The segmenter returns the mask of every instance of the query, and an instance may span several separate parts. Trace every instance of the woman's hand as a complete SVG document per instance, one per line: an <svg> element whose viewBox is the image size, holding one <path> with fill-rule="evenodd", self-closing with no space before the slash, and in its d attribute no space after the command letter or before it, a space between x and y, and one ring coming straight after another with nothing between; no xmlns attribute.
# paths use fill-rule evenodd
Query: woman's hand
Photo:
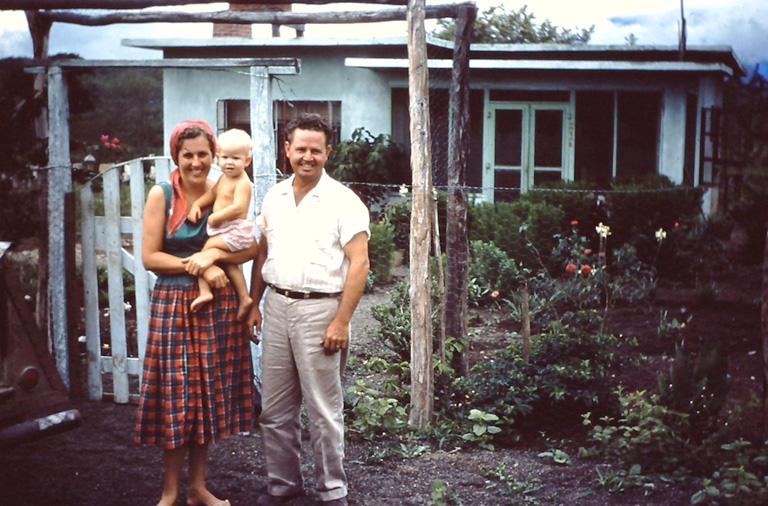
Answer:
<svg viewBox="0 0 768 506"><path fill-rule="evenodd" d="M185 265L186 272L194 276L201 276L210 268L211 268L218 259L216 249L211 249L198 252L186 258L182 259L182 263Z"/></svg>

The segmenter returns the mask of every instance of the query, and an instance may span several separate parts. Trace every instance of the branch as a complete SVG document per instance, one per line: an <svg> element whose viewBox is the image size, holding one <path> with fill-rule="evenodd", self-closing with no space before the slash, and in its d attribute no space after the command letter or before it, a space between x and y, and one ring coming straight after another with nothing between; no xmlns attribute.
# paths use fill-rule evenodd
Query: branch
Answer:
<svg viewBox="0 0 768 506"><path fill-rule="evenodd" d="M0 5L0 10L43 10L66 9L139 9L150 7L188 5L193 4L208 4L214 0L84 0L4 0ZM288 5L294 3L319 5L333 3L358 3L406 5L408 0L238 0L240 1L229 2L241 5Z"/></svg>
<svg viewBox="0 0 768 506"><path fill-rule="evenodd" d="M65 11L52 11L39 13L41 16L51 21L91 26L96 26L123 23L184 22L216 22L232 24L255 24L259 23L287 25L296 24L335 24L393 21L406 20L407 7L395 7L373 11L352 11L311 13L276 11L226 11L202 13L172 12L125 12L94 15ZM426 18L457 18L460 7L466 4L449 4L426 7Z"/></svg>

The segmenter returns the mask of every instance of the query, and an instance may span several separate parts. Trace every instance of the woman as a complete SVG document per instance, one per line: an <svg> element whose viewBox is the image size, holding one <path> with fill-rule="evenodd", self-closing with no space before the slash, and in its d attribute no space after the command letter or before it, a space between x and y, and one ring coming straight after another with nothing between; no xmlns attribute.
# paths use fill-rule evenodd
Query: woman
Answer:
<svg viewBox="0 0 768 506"><path fill-rule="evenodd" d="M205 478L208 445L231 434L250 431L252 424L252 368L249 343L241 323L236 320L238 299L223 270L215 262L241 263L255 256L257 246L233 253L215 249L200 251L207 240L206 223L210 208L195 225L186 219L192 204L213 185L207 178L216 149L215 139L209 125L201 121L185 121L176 126L171 135L171 155L178 168L172 172L170 183L161 183L153 187L148 194L143 221L142 257L145 267L159 275L152 294L148 341L144 363L143 382L138 412L136 442L164 447L164 489L158 506L172 506L178 497L180 476L185 457L189 455L189 483L187 501L188 505L229 506L228 501L218 499L207 489ZM198 294L197 276L202 276L217 291L213 302L195 313L190 310L190 304Z"/></svg>

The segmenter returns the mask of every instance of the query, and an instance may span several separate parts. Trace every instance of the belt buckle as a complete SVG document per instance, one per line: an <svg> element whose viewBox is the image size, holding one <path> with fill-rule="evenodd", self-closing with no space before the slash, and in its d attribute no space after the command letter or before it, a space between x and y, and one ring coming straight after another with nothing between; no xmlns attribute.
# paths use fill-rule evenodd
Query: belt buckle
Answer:
<svg viewBox="0 0 768 506"><path fill-rule="evenodd" d="M302 298L305 300L310 299L311 295L311 293L309 292L298 292L302 294Z"/></svg>

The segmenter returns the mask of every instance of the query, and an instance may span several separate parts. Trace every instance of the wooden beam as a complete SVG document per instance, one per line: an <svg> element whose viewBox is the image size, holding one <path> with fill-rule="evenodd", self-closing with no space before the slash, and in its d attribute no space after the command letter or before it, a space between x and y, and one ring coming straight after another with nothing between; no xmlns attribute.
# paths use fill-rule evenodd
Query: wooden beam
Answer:
<svg viewBox="0 0 768 506"><path fill-rule="evenodd" d="M196 59L181 58L177 59L137 60L48 60L44 61L28 60L29 65L25 70L30 73L44 73L49 66L65 68L197 68L201 69L210 68L245 67L265 67L270 75L298 75L300 71L300 60L293 58L226 58Z"/></svg>
<svg viewBox="0 0 768 506"><path fill-rule="evenodd" d="M47 11L39 14L52 22L62 22L90 26L98 26L122 23L187 22L211 22L233 24L269 24L290 25L313 24L340 24L397 21L406 20L407 7L394 7L372 11L301 12L277 11L231 11L205 12L119 12L103 14L91 14L67 11ZM445 4L427 7L425 13L426 19L452 18L457 17L460 7L467 4Z"/></svg>
<svg viewBox="0 0 768 506"><path fill-rule="evenodd" d="M175 6L195 4L205 4L212 3L212 0L162 0L158 1L148 0L4 0L0 5L0 10L40 10L63 9L138 9L162 6ZM239 0L233 3L244 5L287 5L295 3L301 4L320 5L332 3L361 3L399 5L406 5L408 0L250 0Z"/></svg>

